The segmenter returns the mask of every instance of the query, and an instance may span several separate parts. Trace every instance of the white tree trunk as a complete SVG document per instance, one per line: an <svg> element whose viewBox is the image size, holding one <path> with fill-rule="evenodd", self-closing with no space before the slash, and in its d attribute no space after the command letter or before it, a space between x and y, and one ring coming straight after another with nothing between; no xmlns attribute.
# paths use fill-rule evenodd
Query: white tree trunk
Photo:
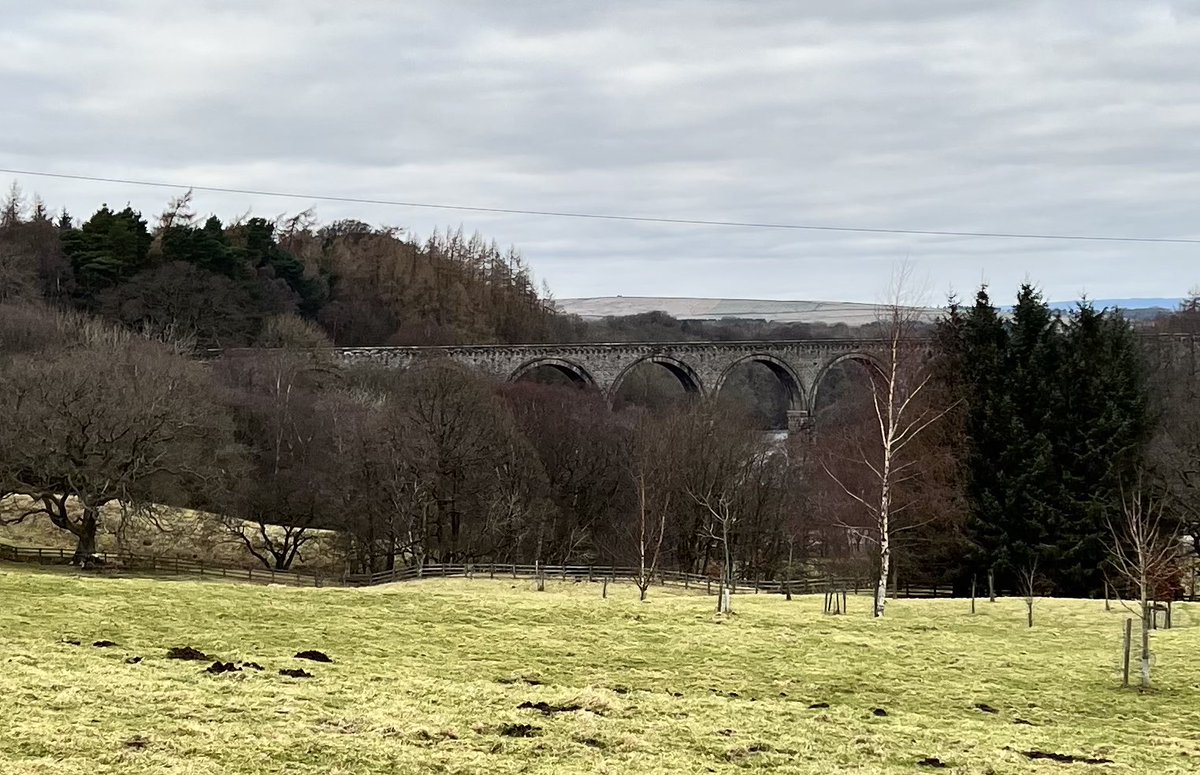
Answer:
<svg viewBox="0 0 1200 775"><path fill-rule="evenodd" d="M879 574L876 586L873 613L873 617L882 617L884 613L891 560L889 513L890 505L890 491L888 474L891 462L890 456L885 450L885 455L883 468L884 473L881 492L880 507L878 519L879 525Z"/></svg>

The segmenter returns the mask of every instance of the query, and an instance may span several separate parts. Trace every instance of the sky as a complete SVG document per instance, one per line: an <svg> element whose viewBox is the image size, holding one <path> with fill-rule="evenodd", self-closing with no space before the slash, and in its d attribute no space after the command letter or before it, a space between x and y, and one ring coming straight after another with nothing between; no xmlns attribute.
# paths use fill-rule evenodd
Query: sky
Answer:
<svg viewBox="0 0 1200 775"><path fill-rule="evenodd" d="M544 2L194 0L188 3L0 0L1 168L301 194L297 199L199 191L193 200L200 213L274 215L313 207L323 221L347 218L403 227L418 235L458 225L517 248L558 297L621 295L881 301L895 267L906 261L932 303L988 282L1001 303L1030 279L1051 298L1178 297L1200 282L1200 245L946 237L638 223L318 201L316 196L672 218L874 228L1200 239L1200 1L841 0L830 4L771 0ZM176 191L1 173L0 179L77 216L128 203L153 218Z"/></svg>

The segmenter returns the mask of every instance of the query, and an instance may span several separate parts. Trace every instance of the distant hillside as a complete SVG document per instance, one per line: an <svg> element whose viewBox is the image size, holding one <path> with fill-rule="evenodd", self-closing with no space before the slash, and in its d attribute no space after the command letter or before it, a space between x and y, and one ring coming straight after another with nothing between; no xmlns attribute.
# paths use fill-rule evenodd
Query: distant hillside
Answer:
<svg viewBox="0 0 1200 775"><path fill-rule="evenodd" d="M715 320L728 319L761 320L771 322L860 326L876 322L878 305L858 302L700 298L692 297L658 297L616 296L560 299L554 302L561 311L591 320L655 312L664 312L679 320ZM1121 308L1130 320L1150 320L1177 309L1181 300L1177 298L1125 298L1121 299L1092 299L1092 304L1098 308ZM1057 301L1049 303L1051 308L1065 312L1075 307L1078 301ZM924 316L930 320L940 315L943 309L931 307L923 310ZM1009 307L1002 307L1002 312L1009 312Z"/></svg>
<svg viewBox="0 0 1200 775"><path fill-rule="evenodd" d="M806 323L843 324L855 327L876 322L878 305L865 303L820 301L727 299L674 297L632 297L618 296L564 299L556 300L555 304L562 311L591 320L653 312L664 312L679 320L701 320L744 319L786 323ZM924 313L932 319L942 312L936 308L925 308Z"/></svg>

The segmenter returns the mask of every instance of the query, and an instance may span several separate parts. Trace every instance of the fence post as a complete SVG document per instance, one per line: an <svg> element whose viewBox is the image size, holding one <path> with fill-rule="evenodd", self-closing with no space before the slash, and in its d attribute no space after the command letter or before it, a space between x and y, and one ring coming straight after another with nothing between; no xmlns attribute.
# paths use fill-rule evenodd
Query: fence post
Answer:
<svg viewBox="0 0 1200 775"><path fill-rule="evenodd" d="M489 578L494 580L495 576L495 564L494 562L489 565Z"/></svg>
<svg viewBox="0 0 1200 775"><path fill-rule="evenodd" d="M511 567L512 576L513 580L517 578L517 575L516 564L514 563Z"/></svg>
<svg viewBox="0 0 1200 775"><path fill-rule="evenodd" d="M593 580L593 573L594 569L592 565L589 565L588 572L588 581L590 584Z"/></svg>
<svg viewBox="0 0 1200 775"><path fill-rule="evenodd" d="M1132 623L1132 618L1127 618L1125 623L1123 643L1123 681L1122 686L1127 688L1129 684L1130 658Z"/></svg>
<svg viewBox="0 0 1200 775"><path fill-rule="evenodd" d="M711 578L706 578L706 594L711 594Z"/></svg>

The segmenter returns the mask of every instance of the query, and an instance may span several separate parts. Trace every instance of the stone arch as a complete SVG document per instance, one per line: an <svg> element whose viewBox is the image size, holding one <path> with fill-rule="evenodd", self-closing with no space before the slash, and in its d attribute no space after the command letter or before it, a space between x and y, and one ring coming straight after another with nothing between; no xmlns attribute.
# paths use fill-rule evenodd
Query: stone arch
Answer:
<svg viewBox="0 0 1200 775"><path fill-rule="evenodd" d="M883 363L874 355L868 352L850 352L839 355L823 365L819 372L813 381L808 398L808 407L811 415L815 417L818 410L818 401L820 393L820 388L823 382L833 368L848 361L853 361L862 365L873 375L883 376L884 372Z"/></svg>
<svg viewBox="0 0 1200 775"><path fill-rule="evenodd" d="M678 380L686 393L698 397L704 397L704 387L700 378L694 369L685 362L677 358L663 354L652 354L638 358L621 370L610 387L607 396L610 404L616 396L623 382L633 370L643 363L654 363L664 367Z"/></svg>
<svg viewBox="0 0 1200 775"><path fill-rule="evenodd" d="M575 384L581 387L593 388L597 386L595 380L586 368L568 359L553 357L538 357L526 361L516 368L508 378L508 382L515 382L538 368L547 367L555 369L566 376Z"/></svg>
<svg viewBox="0 0 1200 775"><path fill-rule="evenodd" d="M713 398L718 396L728 378L736 368L745 363L757 363L766 366L779 380L788 394L788 411L809 411L808 395L801 379L791 365L776 356L764 353L752 353L737 358L723 369L711 391Z"/></svg>

